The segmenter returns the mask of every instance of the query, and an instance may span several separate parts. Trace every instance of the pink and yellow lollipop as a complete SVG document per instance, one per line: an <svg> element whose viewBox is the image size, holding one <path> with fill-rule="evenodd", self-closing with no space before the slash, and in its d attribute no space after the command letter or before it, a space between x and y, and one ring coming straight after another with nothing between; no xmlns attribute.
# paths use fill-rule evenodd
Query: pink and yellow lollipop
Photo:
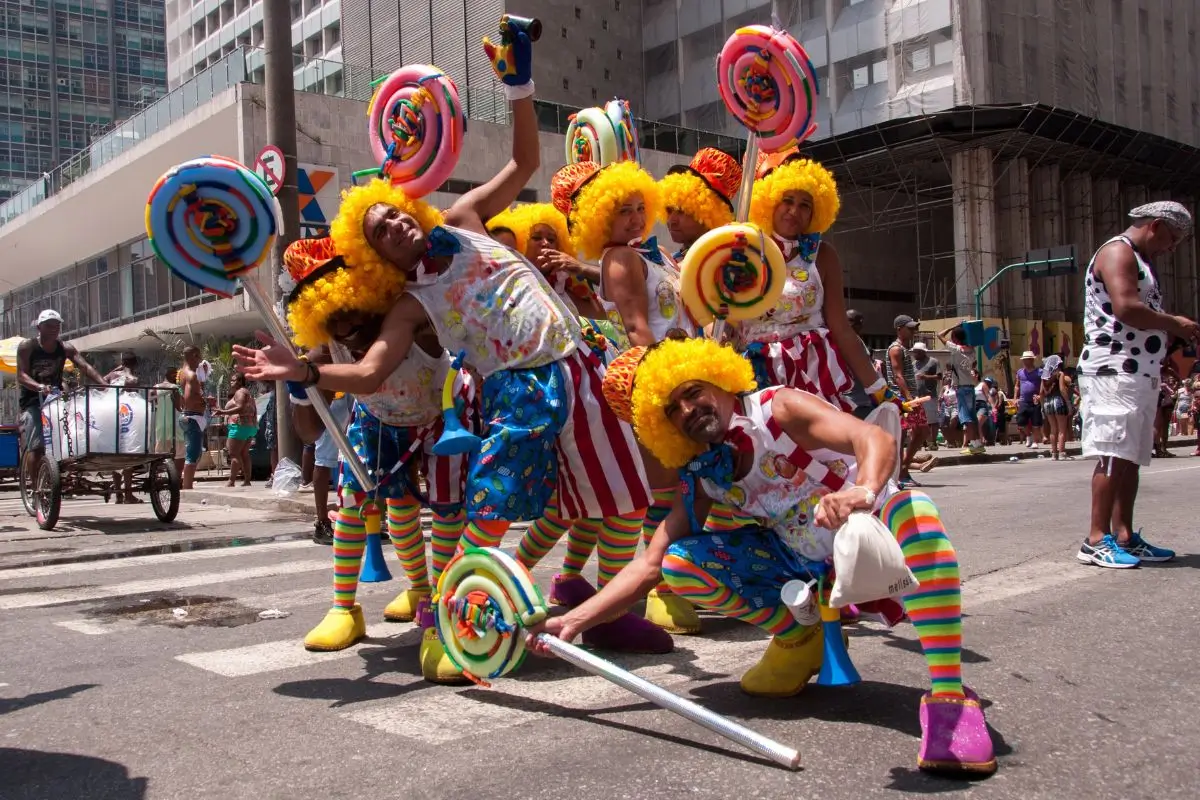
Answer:
<svg viewBox="0 0 1200 800"><path fill-rule="evenodd" d="M813 119L819 93L819 85L815 70L805 50L789 32L762 25L750 25L738 29L725 43L717 59L717 76L719 92L729 111L744 125L759 136L761 149L770 153L786 149L806 140L817 129Z"/></svg>
<svg viewBox="0 0 1200 800"><path fill-rule="evenodd" d="M758 227L750 223L734 223L713 229L702 236L689 248L681 266L680 289L681 298L693 318L701 325L706 325L716 319L741 320L761 317L776 306L783 291L786 274L785 260L779 246Z"/></svg>
<svg viewBox="0 0 1200 800"><path fill-rule="evenodd" d="M465 133L465 121L456 85L442 70L430 65L410 65L398 69L382 81L373 95L368 109L370 141L374 157L381 162L380 172L412 197L419 198L437 190L452 174L458 162Z"/></svg>

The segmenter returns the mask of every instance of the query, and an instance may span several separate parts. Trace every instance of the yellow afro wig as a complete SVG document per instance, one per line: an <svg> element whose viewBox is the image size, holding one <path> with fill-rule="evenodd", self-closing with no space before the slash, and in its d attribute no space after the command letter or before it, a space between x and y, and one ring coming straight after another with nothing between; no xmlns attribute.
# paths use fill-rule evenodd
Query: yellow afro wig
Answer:
<svg viewBox="0 0 1200 800"><path fill-rule="evenodd" d="M728 204L699 177L691 172L677 172L664 177L659 183L663 198L664 209L675 208L679 209L709 230L731 223L733 219L733 213Z"/></svg>
<svg viewBox="0 0 1200 800"><path fill-rule="evenodd" d="M576 253L569 234L565 217L552 205L548 203L523 204L500 213L488 220L486 227L489 231L497 227L506 228L514 232L517 243L517 249L522 255L526 255L532 231L536 225L542 224L554 229L558 243L556 249L573 257Z"/></svg>
<svg viewBox="0 0 1200 800"><path fill-rule="evenodd" d="M626 161L607 166L580 188L572 201L569 219L573 246L581 257L589 259L599 258L606 245L610 244L612 227L617 212L623 202L633 194L640 193L645 205L646 221L642 236L647 236L662 213L661 191L653 177L634 162Z"/></svg>
<svg viewBox="0 0 1200 800"><path fill-rule="evenodd" d="M766 177L756 180L754 184L749 220L760 226L768 235L773 234L773 213L786 192L799 190L807 193L813 198L813 211L809 230L802 232L823 234L832 226L840 208L840 199L835 181L831 173L819 163L806 159L798 159L785 163L771 171Z"/></svg>
<svg viewBox="0 0 1200 800"><path fill-rule="evenodd" d="M385 180L375 179L366 184L343 192L341 208L330 226L335 251L343 257L346 266L321 276L295 292L288 306L288 321L298 345L311 348L331 340L325 326L330 316L339 311L358 311L370 314L386 314L403 292L406 277L399 268L383 260L368 243L362 226L368 209L379 202L392 205L413 216L425 232L442 223L441 213L421 201L412 199Z"/></svg>
<svg viewBox="0 0 1200 800"><path fill-rule="evenodd" d="M382 179L377 178L364 185L354 187L342 193L342 201L336 216L331 224L330 233L337 251L351 267L361 267L374 265L396 269L381 258L368 242L363 227L366 214L371 207L377 204L390 205L413 217L425 233L442 224L442 213L420 200L409 198L401 189Z"/></svg>
<svg viewBox="0 0 1200 800"><path fill-rule="evenodd" d="M750 362L731 348L708 339L667 340L647 350L637 369L632 388L632 411L634 428L639 440L663 466L670 468L682 467L706 448L682 434L667 417L665 412L671 393L685 382L696 380L708 382L723 390L738 394L755 390L756 384Z"/></svg>

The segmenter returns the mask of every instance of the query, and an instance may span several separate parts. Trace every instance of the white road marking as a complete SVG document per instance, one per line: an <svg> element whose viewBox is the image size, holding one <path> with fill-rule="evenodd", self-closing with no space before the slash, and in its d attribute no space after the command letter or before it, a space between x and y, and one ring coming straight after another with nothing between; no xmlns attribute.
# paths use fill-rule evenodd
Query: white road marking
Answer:
<svg viewBox="0 0 1200 800"><path fill-rule="evenodd" d="M106 624L85 620L66 620L53 623L57 626L79 633L87 635L104 635L109 634L119 629L118 625L114 624Z"/></svg>
<svg viewBox="0 0 1200 800"><path fill-rule="evenodd" d="M232 649L176 655L177 660L195 667L227 677L242 677L298 667L314 665L358 655L358 649L361 645L334 652L311 652L304 649L301 638L280 640ZM413 624L380 623L367 626L367 637L373 641L366 642L366 646L379 645L382 638L387 645L395 644L393 639L416 630ZM416 635L410 637L416 645Z"/></svg>
<svg viewBox="0 0 1200 800"><path fill-rule="evenodd" d="M0 581L42 577L76 573L109 570L140 566L169 566L175 564L252 554L268 554L275 552L315 548L311 541L301 540L258 545L130 557L0 570Z"/></svg>
<svg viewBox="0 0 1200 800"><path fill-rule="evenodd" d="M962 601L964 608L974 608L1069 583L1099 576L1106 570L1077 562L1072 554L1056 558L1032 562L1005 569L965 581L962 588Z"/></svg>
<svg viewBox="0 0 1200 800"><path fill-rule="evenodd" d="M0 610L31 608L90 601L160 591L170 591L209 584L219 584L258 578L298 574L306 572L331 569L329 559L320 559L280 563L224 572L204 573L128 582L110 585L44 592L21 593L0 597Z"/></svg>

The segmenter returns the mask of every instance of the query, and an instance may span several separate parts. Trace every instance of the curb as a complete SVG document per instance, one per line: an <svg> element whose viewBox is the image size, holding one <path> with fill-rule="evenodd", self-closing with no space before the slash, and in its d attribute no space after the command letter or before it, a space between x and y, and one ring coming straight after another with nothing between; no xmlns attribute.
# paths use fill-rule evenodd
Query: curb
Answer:
<svg viewBox="0 0 1200 800"><path fill-rule="evenodd" d="M943 451L940 447L937 451L924 450L920 452L932 454L937 460L937 466L957 466L990 463L1010 462L1014 456L1019 460L1042 460L1049 460L1049 450L1042 448L1035 450L1023 450L1007 453L996 453L990 452L977 456L963 455L955 449L942 455ZM1168 440L1168 449L1195 446L1195 439L1178 437ZM1066 451L1069 456L1081 457L1082 447L1077 441L1066 444Z"/></svg>

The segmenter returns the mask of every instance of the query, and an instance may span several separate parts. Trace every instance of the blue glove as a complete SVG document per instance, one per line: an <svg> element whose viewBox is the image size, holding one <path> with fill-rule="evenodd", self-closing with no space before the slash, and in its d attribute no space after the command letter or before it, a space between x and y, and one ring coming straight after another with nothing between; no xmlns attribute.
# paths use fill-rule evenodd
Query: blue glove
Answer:
<svg viewBox="0 0 1200 800"><path fill-rule="evenodd" d="M510 87L525 86L531 82L532 44L529 34L521 27L510 23L508 15L504 15L500 21L501 44L494 44L489 37L484 37L482 41L485 52L498 79Z"/></svg>
<svg viewBox="0 0 1200 800"><path fill-rule="evenodd" d="M310 404L305 385L301 382L287 381L286 383L289 396L292 402L299 405L306 405Z"/></svg>

